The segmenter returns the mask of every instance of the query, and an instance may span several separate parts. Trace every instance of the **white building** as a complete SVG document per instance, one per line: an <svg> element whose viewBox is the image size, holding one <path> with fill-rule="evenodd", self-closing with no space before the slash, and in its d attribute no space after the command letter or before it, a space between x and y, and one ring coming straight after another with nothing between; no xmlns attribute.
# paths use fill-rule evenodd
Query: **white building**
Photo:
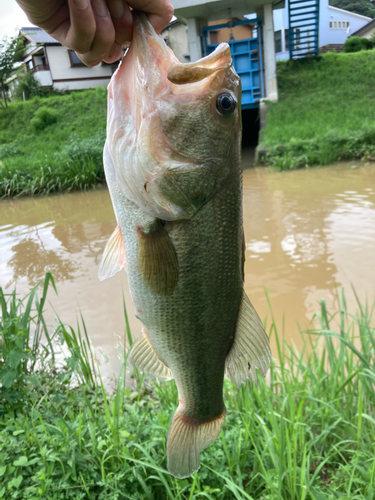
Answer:
<svg viewBox="0 0 375 500"><path fill-rule="evenodd" d="M335 7L329 5L329 0L319 0L319 48L323 48L329 46L337 46L342 47L348 37L371 21L371 18ZM285 59L289 58L289 23L288 2L291 0L285 0L285 8L274 10L273 15L275 34L275 47L277 59ZM304 39L307 51L309 41Z"/></svg>
<svg viewBox="0 0 375 500"><path fill-rule="evenodd" d="M51 86L60 89L74 90L92 88L100 86L106 86L109 82L117 63L113 65L103 63L93 67L88 67L83 64L78 57L75 52L66 48L40 28L36 27L29 27L20 29L20 34L23 35L26 41L26 54L23 61L27 69L33 72L36 78L42 86Z"/></svg>

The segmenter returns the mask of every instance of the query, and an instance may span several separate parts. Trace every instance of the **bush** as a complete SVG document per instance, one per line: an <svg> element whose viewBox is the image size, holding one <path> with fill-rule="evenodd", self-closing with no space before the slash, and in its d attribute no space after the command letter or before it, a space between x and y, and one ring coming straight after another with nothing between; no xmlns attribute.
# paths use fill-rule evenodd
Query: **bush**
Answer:
<svg viewBox="0 0 375 500"><path fill-rule="evenodd" d="M31 122L32 125L36 131L42 131L48 126L53 124L57 121L58 115L56 111L46 107L45 105L37 110Z"/></svg>
<svg viewBox="0 0 375 500"><path fill-rule="evenodd" d="M351 52L358 52L363 50L367 50L372 49L373 45L372 41L366 38L363 38L354 36L349 38L345 41L344 48L344 52L350 53Z"/></svg>
<svg viewBox="0 0 375 500"><path fill-rule="evenodd" d="M66 92L62 90L56 89L51 86L42 86L36 78L32 72L28 71L28 72L22 75L18 79L18 84L15 91L15 100L28 100L33 98L38 97L44 98L56 95L64 95Z"/></svg>

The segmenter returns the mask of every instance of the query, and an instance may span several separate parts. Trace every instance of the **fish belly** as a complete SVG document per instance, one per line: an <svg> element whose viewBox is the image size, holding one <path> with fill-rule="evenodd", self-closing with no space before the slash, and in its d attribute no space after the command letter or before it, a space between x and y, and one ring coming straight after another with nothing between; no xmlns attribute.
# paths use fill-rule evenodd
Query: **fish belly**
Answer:
<svg viewBox="0 0 375 500"><path fill-rule="evenodd" d="M233 342L237 316L242 294L242 268L241 255L243 234L242 229L241 194L240 178L233 177L226 186L202 207L191 220L167 222L165 226L177 253L179 276L176 288L169 297L161 297L151 293L145 285L138 269L137 250L138 239L136 229L142 221L140 211L133 206L125 220L123 229L128 265L129 284L137 316L141 321L150 342L158 356L171 370L178 388L181 409L186 416L199 420L213 418L223 412L223 383L225 359Z"/></svg>

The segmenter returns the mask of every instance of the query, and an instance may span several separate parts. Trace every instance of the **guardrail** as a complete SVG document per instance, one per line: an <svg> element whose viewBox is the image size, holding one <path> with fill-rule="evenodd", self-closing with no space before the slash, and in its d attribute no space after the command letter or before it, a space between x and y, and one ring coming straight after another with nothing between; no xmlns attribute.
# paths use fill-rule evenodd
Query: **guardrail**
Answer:
<svg viewBox="0 0 375 500"><path fill-rule="evenodd" d="M49 65L36 65L36 66L31 69L31 70L33 73L41 71L48 71L50 70Z"/></svg>

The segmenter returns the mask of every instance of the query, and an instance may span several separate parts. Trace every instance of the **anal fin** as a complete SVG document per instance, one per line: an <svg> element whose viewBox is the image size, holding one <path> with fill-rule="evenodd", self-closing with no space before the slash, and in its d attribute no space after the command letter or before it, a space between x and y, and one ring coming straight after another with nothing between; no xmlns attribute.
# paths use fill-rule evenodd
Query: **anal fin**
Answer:
<svg viewBox="0 0 375 500"><path fill-rule="evenodd" d="M159 358L145 334L143 334L137 341L132 348L130 355L130 361L133 366L142 371L148 374L164 380L170 380L174 378L169 367Z"/></svg>
<svg viewBox="0 0 375 500"><path fill-rule="evenodd" d="M126 261L125 248L121 230L118 224L106 245L99 268L98 273L99 280L103 280L107 278L111 277L119 271L120 271L124 266L126 270Z"/></svg>
<svg viewBox="0 0 375 500"><path fill-rule="evenodd" d="M261 321L244 290L239 311L233 345L226 359L226 374L239 390L243 382L245 386L248 379L253 386L253 383L257 384L257 375L256 370L258 369L264 378L271 362L271 353L269 340Z"/></svg>

